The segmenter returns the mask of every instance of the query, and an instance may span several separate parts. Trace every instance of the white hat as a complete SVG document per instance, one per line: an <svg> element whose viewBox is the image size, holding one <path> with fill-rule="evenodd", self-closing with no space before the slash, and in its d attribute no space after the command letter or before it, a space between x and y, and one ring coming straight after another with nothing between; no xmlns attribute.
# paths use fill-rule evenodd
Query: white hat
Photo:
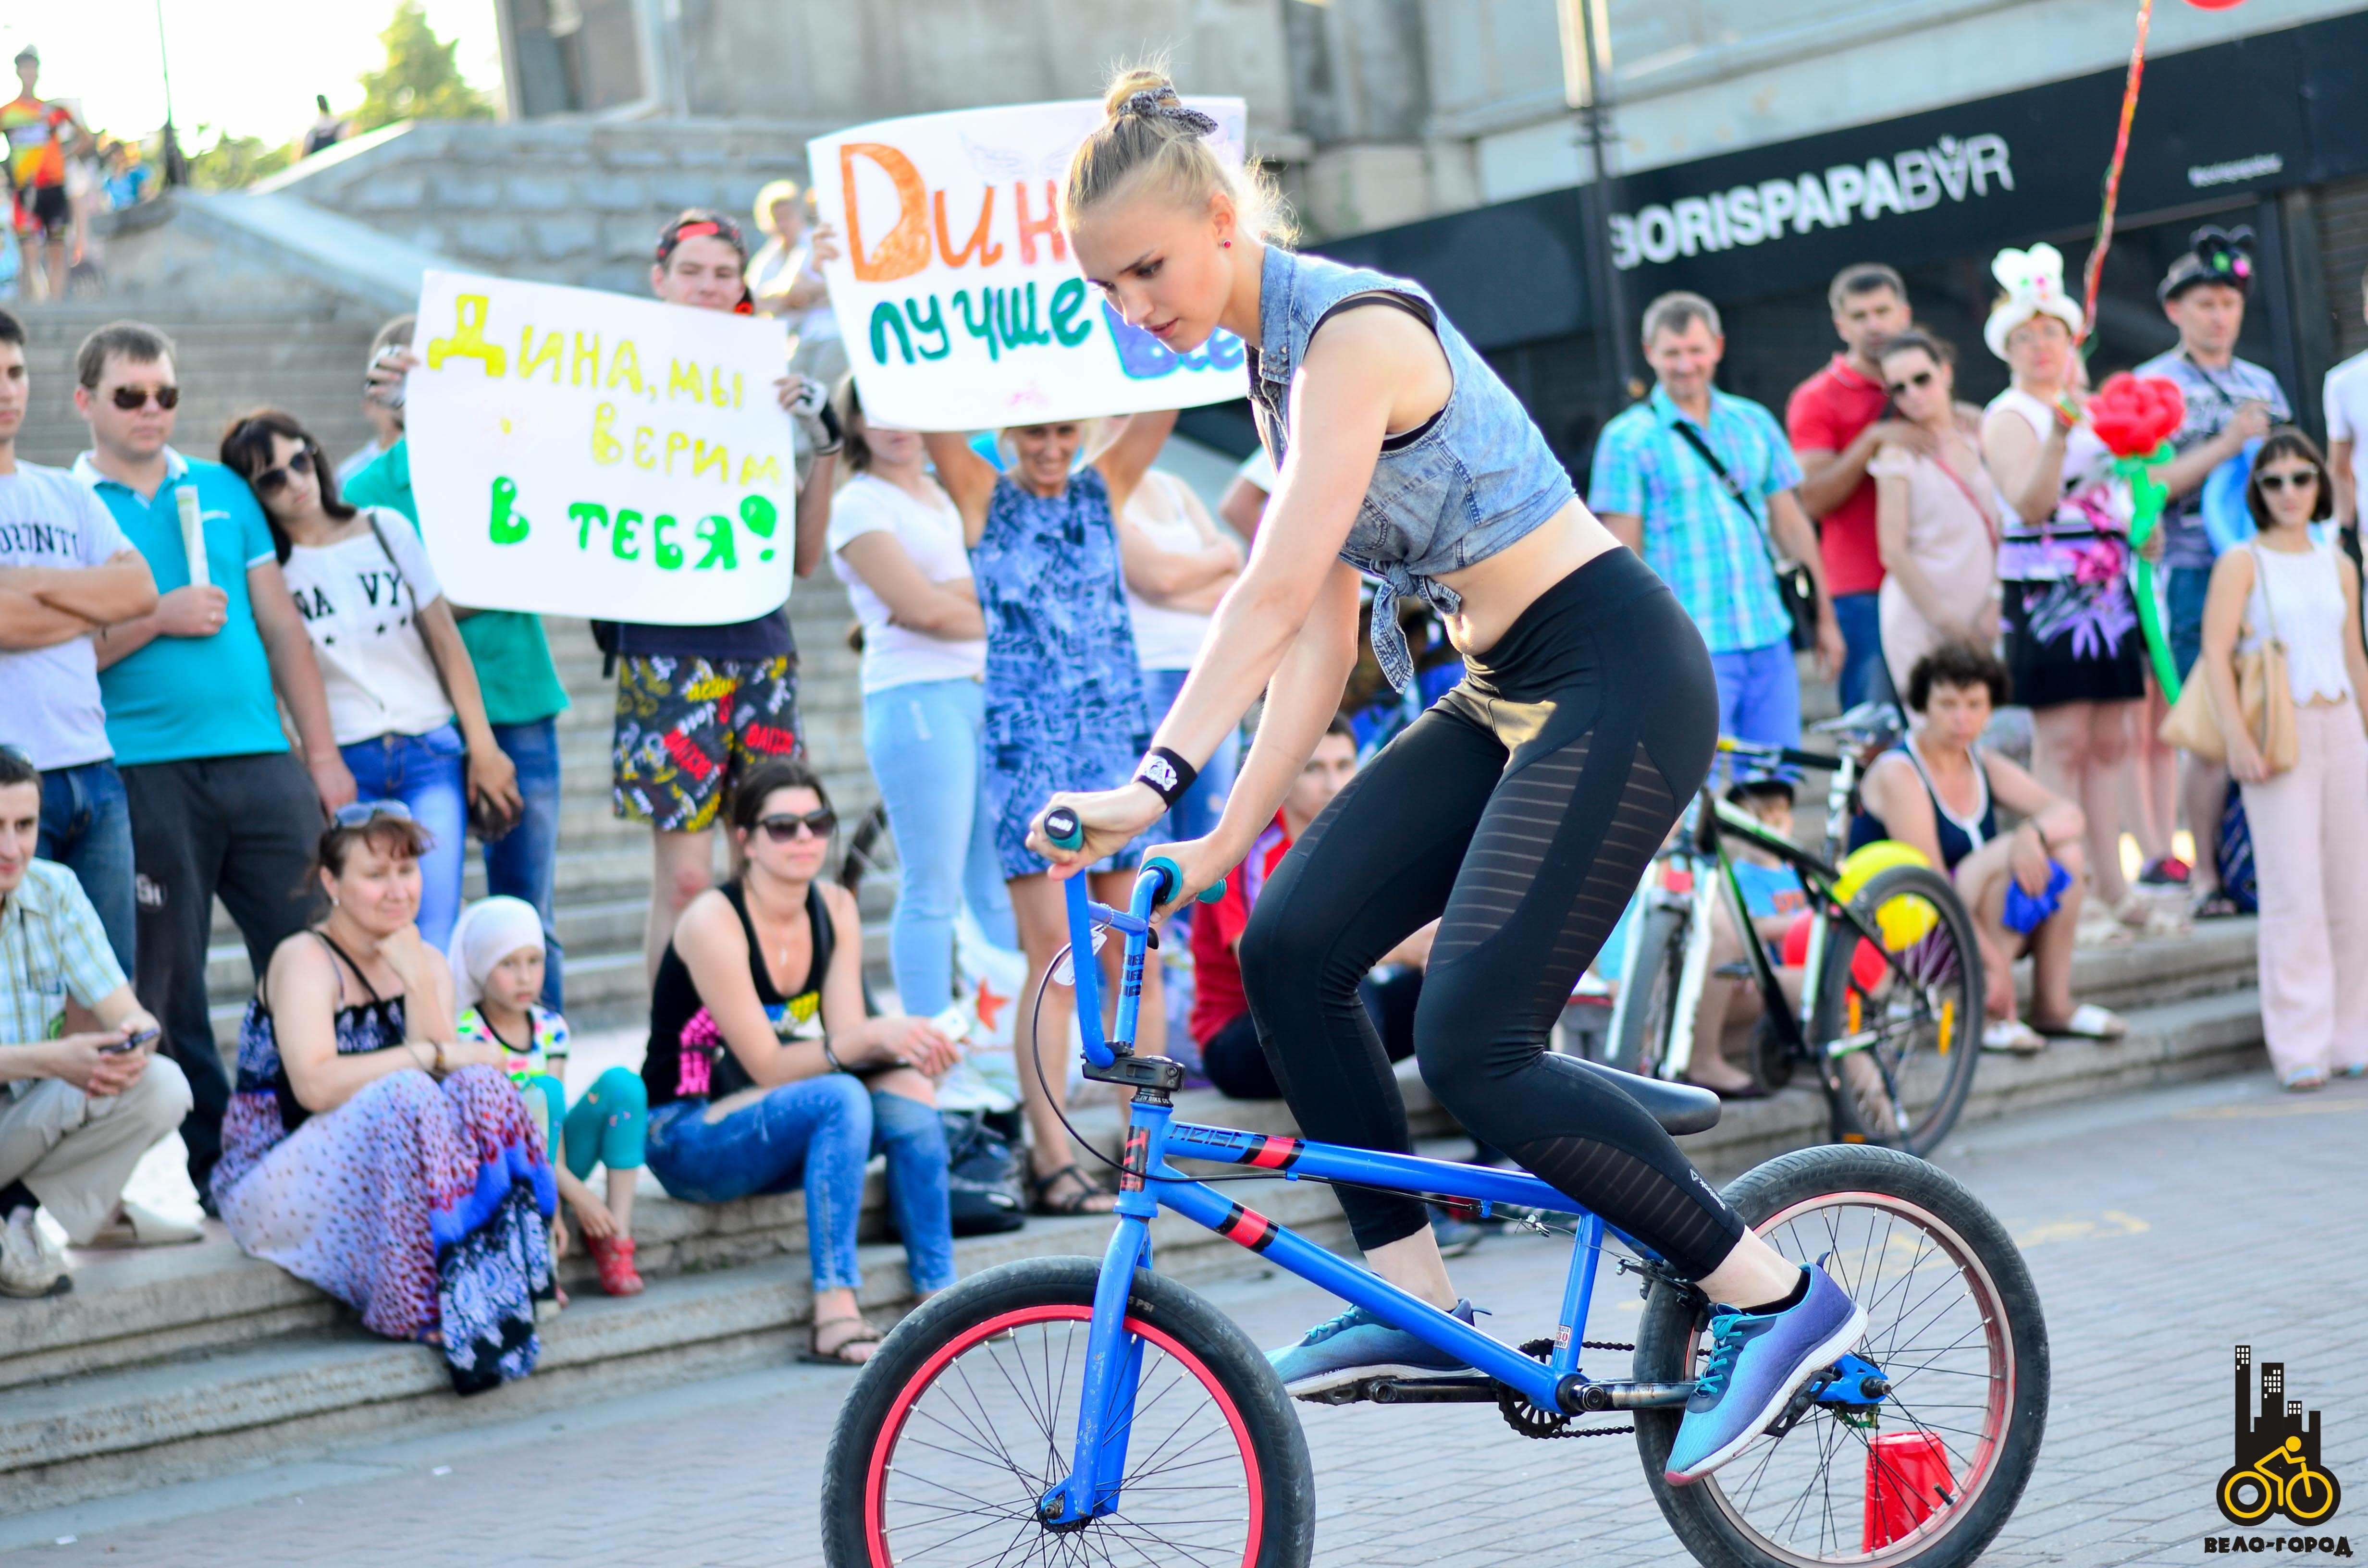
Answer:
<svg viewBox="0 0 2368 1568"><path fill-rule="evenodd" d="M1992 310L1984 328L1985 342L1996 358L2007 358L2007 340L2013 331L2042 313L2061 320L2076 338L2082 333L2084 317L2081 308L2064 293L2062 256L2053 245L2043 242L2024 250L2003 248L1993 260L1991 271L2007 294Z"/></svg>
<svg viewBox="0 0 2368 1568"><path fill-rule="evenodd" d="M483 996L485 983L496 964L524 948L546 949L541 918L533 905L513 896L497 894L469 906L457 922L449 944L448 960L454 978L457 1007L464 1009L477 1005Z"/></svg>

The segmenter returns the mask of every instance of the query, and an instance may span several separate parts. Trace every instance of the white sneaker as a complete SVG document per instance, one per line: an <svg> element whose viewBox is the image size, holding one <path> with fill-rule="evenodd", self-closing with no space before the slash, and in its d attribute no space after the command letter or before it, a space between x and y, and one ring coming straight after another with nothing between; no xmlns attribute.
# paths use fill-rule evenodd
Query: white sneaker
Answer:
<svg viewBox="0 0 2368 1568"><path fill-rule="evenodd" d="M0 1221L0 1295L22 1298L37 1298L61 1293L72 1288L63 1252L50 1242L34 1221L32 1210L20 1210L24 1221Z"/></svg>

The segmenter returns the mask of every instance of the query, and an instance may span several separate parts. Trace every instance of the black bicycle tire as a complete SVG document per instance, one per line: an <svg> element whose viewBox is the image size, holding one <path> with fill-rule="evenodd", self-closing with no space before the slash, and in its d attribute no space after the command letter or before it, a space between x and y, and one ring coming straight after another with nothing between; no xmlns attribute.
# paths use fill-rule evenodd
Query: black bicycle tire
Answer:
<svg viewBox="0 0 2368 1568"><path fill-rule="evenodd" d="M859 892L866 871L876 864L871 854L871 847L890 832L884 801L877 801L861 817L848 838L837 879L841 887L850 892Z"/></svg>
<svg viewBox="0 0 2368 1568"><path fill-rule="evenodd" d="M938 1349L962 1332L1008 1310L1050 1304L1091 1306L1100 1266L1095 1257L1053 1256L1014 1261L979 1273L922 1303L886 1336L843 1403L825 1458L821 1504L825 1568L870 1568L871 1561L861 1518L870 1460L881 1427L897 1396ZM1224 1384L1258 1453L1266 1507L1256 1568L1305 1568L1313 1554L1315 1512L1312 1465L1292 1404L1266 1357L1232 1319L1171 1279L1139 1268L1130 1289L1127 1313L1159 1327L1197 1356Z"/></svg>
<svg viewBox="0 0 2368 1568"><path fill-rule="evenodd" d="M1863 1142L1901 1149L1918 1157L1932 1153L1953 1128L1969 1096L1979 1060L1986 994L1981 955L1970 916L1948 878L1925 866L1896 866L1879 872L1863 885L1850 903L1872 928L1874 910L1905 892L1918 892L1939 911L1959 949L1964 971L1959 1038L1946 1082L1926 1123L1904 1141L1892 1129L1871 1126L1863 1119L1839 1063L1826 1057L1823 1045L1845 1031L1837 1011L1844 1006L1856 941L1828 939L1811 1031L1811 1050L1822 1065L1818 1074L1828 1096L1835 1142Z"/></svg>
<svg viewBox="0 0 2368 1568"><path fill-rule="evenodd" d="M1634 931L1636 963L1623 967L1645 983L1645 995L1620 1010L1620 1030L1606 1041L1605 1064L1623 1072L1656 1077L1667 1055L1671 1016L1664 1006L1656 1039L1646 1040L1653 1000L1658 994L1673 1005L1681 977L1687 928L1692 913L1689 904L1649 906Z"/></svg>
<svg viewBox="0 0 2368 1568"><path fill-rule="evenodd" d="M2044 1436L2052 1376L2044 1312L2020 1251L1997 1218L1954 1177L1917 1157L1891 1149L1864 1145L1821 1145L1791 1153L1759 1165L1730 1183L1721 1196L1752 1226L1807 1199L1838 1192L1872 1191L1916 1203L1947 1224L1965 1242L1991 1279L2011 1338L2016 1382L2009 1428L1991 1483L1963 1517L1921 1551L1897 1559L1886 1568L1964 1568L1977 1561L2008 1520L2030 1480ZM1636 1412L1636 1441L1649 1487L1674 1533L1704 1568L1795 1568L1740 1536L1702 1482L1679 1489L1667 1484L1663 1472L1681 1419L1680 1411L1656 1409ZM1633 1374L1641 1381L1679 1381L1692 1376L1691 1347L1702 1323L1699 1294L1683 1292L1664 1282L1651 1286L1638 1330Z"/></svg>

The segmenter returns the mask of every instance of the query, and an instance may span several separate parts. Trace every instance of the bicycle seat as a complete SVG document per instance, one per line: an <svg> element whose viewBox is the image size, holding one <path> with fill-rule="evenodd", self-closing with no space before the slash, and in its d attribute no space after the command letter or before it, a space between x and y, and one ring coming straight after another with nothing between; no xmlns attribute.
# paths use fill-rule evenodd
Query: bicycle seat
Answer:
<svg viewBox="0 0 2368 1568"><path fill-rule="evenodd" d="M1705 1131L1718 1124L1722 1112L1722 1098L1713 1090L1627 1073L1577 1057L1565 1057L1582 1069L1603 1079L1633 1099L1666 1131L1674 1135Z"/></svg>
<svg viewBox="0 0 2368 1568"><path fill-rule="evenodd" d="M1880 741L1887 744L1904 731L1904 721L1900 709L1893 703L1877 700L1862 702L1834 718L1809 725L1813 733L1854 740L1865 744Z"/></svg>

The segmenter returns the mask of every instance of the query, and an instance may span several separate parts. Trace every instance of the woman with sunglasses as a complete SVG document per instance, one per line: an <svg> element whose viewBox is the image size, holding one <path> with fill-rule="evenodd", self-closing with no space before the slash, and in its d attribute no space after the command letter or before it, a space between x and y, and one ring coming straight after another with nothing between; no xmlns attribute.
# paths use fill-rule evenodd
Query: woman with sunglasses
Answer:
<svg viewBox="0 0 2368 1568"><path fill-rule="evenodd" d="M402 515L381 508L359 509L342 501L316 442L290 415L266 408L241 417L223 435L221 460L247 480L266 513L283 573L319 662L336 740L364 799L401 800L429 836L421 858L420 928L425 940L441 950L461 911L467 823L472 807L490 822L513 823L523 810L514 765L493 738L473 664L416 533Z"/></svg>
<svg viewBox="0 0 2368 1568"><path fill-rule="evenodd" d="M2308 526L2332 513L2332 489L2322 456L2307 436L2290 427L2271 432L2252 460L2246 501L2259 534L2223 554L2213 568L2203 617L2202 655L2192 678L2207 680L2214 710L2223 716L2241 712L2235 657L2272 639L2283 643L2296 741L2294 766L2274 773L2247 723L2223 722L2229 770L2240 786L2254 853L2260 909L2259 974L2263 1026L2273 1070L2290 1091L2320 1089L2333 1072L2355 1077L2368 1071L2368 656L2362 653L2360 570L2332 543L2314 543Z"/></svg>
<svg viewBox="0 0 2368 1568"><path fill-rule="evenodd" d="M497 1041L461 1041L453 1024L454 983L443 955L420 932L421 858L431 838L400 801L367 801L340 807L317 843L313 874L330 906L325 920L279 943L241 1024L236 1083L210 1190L241 1250L277 1264L357 1309L371 1332L440 1346L456 1392L472 1393L530 1372L539 1355L533 1298L554 1289L548 1227L557 1202L552 1172L522 1098L501 1070L507 1055Z"/></svg>
<svg viewBox="0 0 2368 1568"><path fill-rule="evenodd" d="M1928 453L1893 443L1882 446L1867 467L1876 484L1878 546L1885 574L1879 597L1882 650L1895 689L1904 694L1918 659L1945 642L1989 652L1998 640L1997 515L1994 490L1976 443L1958 424L1954 400L1954 353L1945 343L1914 329L1886 339L1877 361L1897 417L1924 430L1931 437Z"/></svg>
<svg viewBox="0 0 2368 1568"><path fill-rule="evenodd" d="M643 1074L648 1095L646 1163L673 1198L710 1203L804 1187L814 1307L807 1359L860 1366L882 1336L859 1312L857 1234L865 1163L874 1151L886 1154L889 1196L916 1295L941 1290L954 1282L947 1151L935 1105L935 1083L956 1061L956 1047L925 1018L868 1016L861 972L862 932L854 895L821 878L837 818L815 774L802 761L780 756L756 763L734 791L729 814L742 874L692 901L677 922L656 974Z"/></svg>

